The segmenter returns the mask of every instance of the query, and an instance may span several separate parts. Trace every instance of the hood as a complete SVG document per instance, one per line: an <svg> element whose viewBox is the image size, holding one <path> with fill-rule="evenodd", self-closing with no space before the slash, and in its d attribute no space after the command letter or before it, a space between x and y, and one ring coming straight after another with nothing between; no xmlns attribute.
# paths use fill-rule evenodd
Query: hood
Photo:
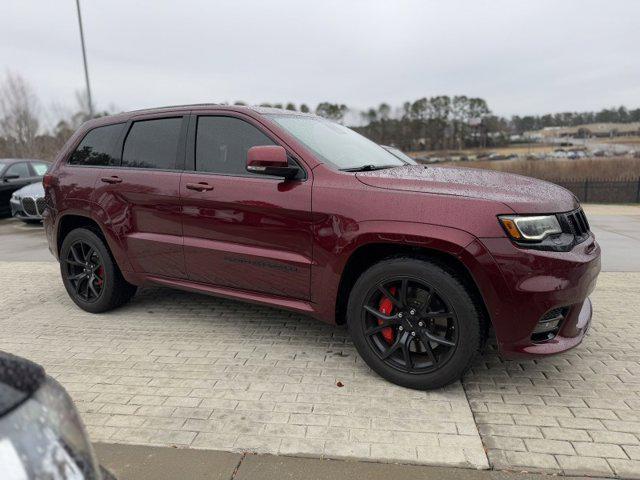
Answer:
<svg viewBox="0 0 640 480"><path fill-rule="evenodd" d="M35 198L40 197L44 197L44 188L42 182L37 182L25 186L15 192L14 191L14 195L18 195L22 197L33 197Z"/></svg>
<svg viewBox="0 0 640 480"><path fill-rule="evenodd" d="M519 175L471 168L441 167L417 165L408 165L394 168L367 172L358 172L355 177L361 182L372 187L444 195L451 195L495 201L505 204L517 213L552 213L569 211L578 207L577 199L571 192L555 184Z"/></svg>

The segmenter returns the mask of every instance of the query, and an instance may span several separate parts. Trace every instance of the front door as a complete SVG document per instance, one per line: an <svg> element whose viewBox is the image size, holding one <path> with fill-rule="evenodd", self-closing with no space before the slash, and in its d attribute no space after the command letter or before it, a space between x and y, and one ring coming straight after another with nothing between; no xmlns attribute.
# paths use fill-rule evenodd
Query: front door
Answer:
<svg viewBox="0 0 640 480"><path fill-rule="evenodd" d="M277 144L271 137L250 119L231 116L200 116L191 120L186 164L188 169L182 176L180 190L183 203L183 222L185 263L189 278L196 282L299 299L309 299L311 257L311 179L284 181L280 178L251 174L246 171L246 153L251 146Z"/></svg>

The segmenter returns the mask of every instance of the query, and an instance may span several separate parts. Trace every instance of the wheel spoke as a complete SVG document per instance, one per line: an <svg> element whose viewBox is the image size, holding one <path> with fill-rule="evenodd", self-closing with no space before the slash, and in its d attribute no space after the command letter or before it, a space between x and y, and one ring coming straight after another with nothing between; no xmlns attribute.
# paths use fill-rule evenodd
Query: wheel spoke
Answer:
<svg viewBox="0 0 640 480"><path fill-rule="evenodd" d="M85 254L85 262L90 264L92 263L91 259L95 251L93 248L94 247L89 247L86 253Z"/></svg>
<svg viewBox="0 0 640 480"><path fill-rule="evenodd" d="M405 331L404 340L402 343L402 348L401 346L403 356L405 361L405 365L408 372L412 371L414 366L411 356L410 346L413 341L413 337L408 334Z"/></svg>
<svg viewBox="0 0 640 480"><path fill-rule="evenodd" d="M95 296L96 298L100 295L99 294L94 285L95 279L96 278L90 278L88 281L88 283L89 287Z"/></svg>
<svg viewBox="0 0 640 480"><path fill-rule="evenodd" d="M73 284L74 288L75 291L77 295L81 295L80 291L80 287L82 282L85 278L84 274L81 278L80 278Z"/></svg>
<svg viewBox="0 0 640 480"><path fill-rule="evenodd" d="M73 281L79 280L87 276L86 275L86 274L83 270L83 272L69 276L68 279L68 280Z"/></svg>
<svg viewBox="0 0 640 480"><path fill-rule="evenodd" d="M446 319L450 318L453 314L454 313L448 312L441 312L443 313L437 312L439 313L427 313L424 315L426 318L435 320L442 319Z"/></svg>
<svg viewBox="0 0 640 480"><path fill-rule="evenodd" d="M391 315L393 316L386 315L372 307L365 305L364 308L365 310L378 318L384 321L390 321L398 319L397 315Z"/></svg>
<svg viewBox="0 0 640 480"><path fill-rule="evenodd" d="M76 244L75 244L71 246L70 251L73 257L74 262L75 262L79 265L84 265L84 263L82 259L82 255L79 256L77 251L76 250Z"/></svg>
<svg viewBox="0 0 640 480"><path fill-rule="evenodd" d="M407 304L408 279L404 278L401 282L399 301L402 307L405 307Z"/></svg>
<svg viewBox="0 0 640 480"><path fill-rule="evenodd" d="M382 360L386 360L388 358L397 350L402 347L402 337L398 336L394 342L390 347L386 349L382 356L381 355Z"/></svg>
<svg viewBox="0 0 640 480"><path fill-rule="evenodd" d="M378 290L387 298L398 308L402 308L402 304L388 291L384 285L378 285Z"/></svg>
<svg viewBox="0 0 640 480"><path fill-rule="evenodd" d="M83 296L87 301L89 298L89 278L87 278L85 284Z"/></svg>
<svg viewBox="0 0 640 480"><path fill-rule="evenodd" d="M430 306L433 295L433 291L429 290L427 293L426 297L423 301L418 313L419 316L423 316L427 314L427 311Z"/></svg>
<svg viewBox="0 0 640 480"><path fill-rule="evenodd" d="M440 337L433 334L425 330L424 329L423 333L425 337L429 339L429 340L439 344L451 347L457 345L453 342L443 337Z"/></svg>
<svg viewBox="0 0 640 480"><path fill-rule="evenodd" d="M379 325L371 327L364 332L366 335L371 336L381 332L382 331L387 328L391 328L399 323L399 322L393 320L389 320L387 321L383 321Z"/></svg>
<svg viewBox="0 0 640 480"><path fill-rule="evenodd" d="M430 360L434 366L437 364L437 359L434 354L433 350L430 345L429 338L426 336L424 331L423 330L420 334L421 342L423 345Z"/></svg>

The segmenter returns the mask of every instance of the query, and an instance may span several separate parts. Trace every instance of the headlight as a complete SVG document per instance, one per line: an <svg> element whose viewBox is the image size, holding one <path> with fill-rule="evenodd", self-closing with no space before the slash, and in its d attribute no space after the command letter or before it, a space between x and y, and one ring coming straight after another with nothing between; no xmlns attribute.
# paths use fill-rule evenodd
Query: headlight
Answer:
<svg viewBox="0 0 640 480"><path fill-rule="evenodd" d="M520 241L542 241L549 235L562 233L561 227L555 215L541 216L518 216L507 215L499 217L500 222L507 233L513 240Z"/></svg>

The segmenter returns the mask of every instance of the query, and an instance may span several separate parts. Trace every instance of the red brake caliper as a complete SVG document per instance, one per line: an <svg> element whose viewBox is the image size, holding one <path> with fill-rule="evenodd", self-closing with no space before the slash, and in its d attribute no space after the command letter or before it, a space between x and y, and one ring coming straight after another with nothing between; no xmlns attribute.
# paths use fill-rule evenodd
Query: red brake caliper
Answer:
<svg viewBox="0 0 640 480"><path fill-rule="evenodd" d="M104 275L104 268L105 267L101 266L96 270L97 278L98 276L97 284L102 287Z"/></svg>
<svg viewBox="0 0 640 480"><path fill-rule="evenodd" d="M391 315L393 308L393 304L391 300L387 297L383 297L380 301L379 306L379 311L385 315ZM392 344L394 340L394 332L392 327L386 327L380 332L387 343ZM389 291L393 295L395 295L396 289L395 287L391 287ZM383 323L382 319L378 319L379 325Z"/></svg>

